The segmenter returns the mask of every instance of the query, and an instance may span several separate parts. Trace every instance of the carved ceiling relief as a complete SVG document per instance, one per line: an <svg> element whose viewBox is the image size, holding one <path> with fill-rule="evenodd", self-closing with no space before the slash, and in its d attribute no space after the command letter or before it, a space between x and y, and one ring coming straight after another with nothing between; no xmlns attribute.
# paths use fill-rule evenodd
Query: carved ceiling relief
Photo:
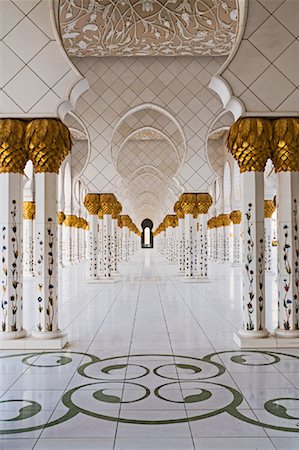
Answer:
<svg viewBox="0 0 299 450"><path fill-rule="evenodd" d="M232 49L236 37L238 26L238 11L237 0L100 0L60 0L60 30L65 50L72 56L148 56L161 55L168 56L191 55L209 55L213 56L228 55Z"/></svg>

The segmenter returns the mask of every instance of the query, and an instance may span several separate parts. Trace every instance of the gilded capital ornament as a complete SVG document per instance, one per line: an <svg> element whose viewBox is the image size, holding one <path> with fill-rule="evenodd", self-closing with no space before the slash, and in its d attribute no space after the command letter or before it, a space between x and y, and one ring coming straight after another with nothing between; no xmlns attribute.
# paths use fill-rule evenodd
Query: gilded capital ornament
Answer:
<svg viewBox="0 0 299 450"><path fill-rule="evenodd" d="M235 210L231 212L230 217L230 218L234 225L235 224L241 224L242 218L242 212L239 210Z"/></svg>
<svg viewBox="0 0 299 450"><path fill-rule="evenodd" d="M181 195L179 199L181 206L181 208L184 214L191 214L196 217L197 217L198 212L197 207L197 194L195 193L185 193Z"/></svg>
<svg viewBox="0 0 299 450"><path fill-rule="evenodd" d="M176 215L167 215L164 219L164 223L165 227L175 227L177 223L177 219Z"/></svg>
<svg viewBox="0 0 299 450"><path fill-rule="evenodd" d="M120 214L122 211L122 206L120 202L118 201L116 201L116 202L113 209L112 216L113 219L117 219Z"/></svg>
<svg viewBox="0 0 299 450"><path fill-rule="evenodd" d="M228 148L238 163L241 173L252 171L256 171L263 172L267 161L271 156L272 125L270 120L259 118L240 118L232 125L228 133L227 144Z"/></svg>
<svg viewBox="0 0 299 450"><path fill-rule="evenodd" d="M76 219L77 219L75 215L66 215L65 217L64 224L65 226L70 227L74 227L76 223Z"/></svg>
<svg viewBox="0 0 299 450"><path fill-rule="evenodd" d="M101 207L101 204L100 206L97 214L99 219L102 220L103 218L103 214L104 216L103 211Z"/></svg>
<svg viewBox="0 0 299 450"><path fill-rule="evenodd" d="M209 209L213 202L211 195L208 193L198 193L197 196L197 205L198 213L201 214L207 214Z"/></svg>
<svg viewBox="0 0 299 450"><path fill-rule="evenodd" d="M36 212L35 206L35 202L25 201L23 203L23 218L26 220L34 220L35 218L35 210Z"/></svg>
<svg viewBox="0 0 299 450"><path fill-rule="evenodd" d="M274 164L276 172L290 172L299 171L299 119L295 118L283 118L273 121L272 157L272 160Z"/></svg>
<svg viewBox="0 0 299 450"><path fill-rule="evenodd" d="M28 157L24 144L25 122L17 119L0 119L0 173L18 173L23 174Z"/></svg>
<svg viewBox="0 0 299 450"><path fill-rule="evenodd" d="M84 206L87 210L89 214L94 215L98 214L98 212L100 208L100 194L97 194L91 193L86 195L84 199Z"/></svg>
<svg viewBox="0 0 299 450"><path fill-rule="evenodd" d="M264 217L267 218L272 218L272 216L276 209L276 206L273 200L264 200Z"/></svg>
<svg viewBox="0 0 299 450"><path fill-rule="evenodd" d="M174 212L175 212L178 219L183 218L184 218L184 213L182 209L180 201L177 201L174 206Z"/></svg>
<svg viewBox="0 0 299 450"><path fill-rule="evenodd" d="M57 217L58 225L62 225L65 219L65 214L63 212L59 211L58 213L57 211Z"/></svg>
<svg viewBox="0 0 299 450"><path fill-rule="evenodd" d="M221 214L217 217L221 220L222 226L228 226L232 223L231 222L230 214Z"/></svg>
<svg viewBox="0 0 299 450"><path fill-rule="evenodd" d="M58 173L62 162L70 151L72 144L69 129L58 119L50 118L52 119L34 119L27 123L25 135L25 147L28 153L28 157L32 160L35 173L44 173L48 172L53 173Z"/></svg>
<svg viewBox="0 0 299 450"><path fill-rule="evenodd" d="M100 194L100 208L102 209L103 213L103 215L112 215L114 211L114 209L116 205L117 200L114 194L110 193Z"/></svg>
<svg viewBox="0 0 299 450"><path fill-rule="evenodd" d="M123 216L119 216L121 217L122 227L128 227L129 229L131 222L132 222L130 217L127 215L121 215Z"/></svg>

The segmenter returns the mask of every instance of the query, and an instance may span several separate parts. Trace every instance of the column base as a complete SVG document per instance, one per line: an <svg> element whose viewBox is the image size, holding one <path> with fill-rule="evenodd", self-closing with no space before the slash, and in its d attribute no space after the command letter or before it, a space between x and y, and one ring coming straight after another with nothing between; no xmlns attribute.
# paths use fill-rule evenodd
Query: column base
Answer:
<svg viewBox="0 0 299 450"><path fill-rule="evenodd" d="M184 276L184 278L182 278L182 281L188 283L198 283L200 282L198 278L196 276L188 277Z"/></svg>
<svg viewBox="0 0 299 450"><path fill-rule="evenodd" d="M103 277L99 277L97 281L99 282L97 283L108 283L106 284L120 282L121 280L121 278L119 277L115 277L113 276L108 278Z"/></svg>
<svg viewBox="0 0 299 450"><path fill-rule="evenodd" d="M299 337L299 330L288 330L280 329L276 328L274 331L275 335L278 337L276 338L281 338L287 341L287 342L291 339L298 339Z"/></svg>
<svg viewBox="0 0 299 450"><path fill-rule="evenodd" d="M86 283L97 283L99 282L99 278L98 277L96 278L86 278Z"/></svg>
<svg viewBox="0 0 299 450"><path fill-rule="evenodd" d="M42 337L36 338L34 335L22 338L24 339L20 339L4 340L0 339L0 349L3 350L60 350L64 348L68 341L67 335L60 332L60 336L55 338L54 337L50 338ZM50 334L52 332L44 332Z"/></svg>
<svg viewBox="0 0 299 450"><path fill-rule="evenodd" d="M1 331L0 334L0 349L3 342L15 340L26 337L27 335L27 331L23 329L24 330L14 331Z"/></svg>
<svg viewBox="0 0 299 450"><path fill-rule="evenodd" d="M238 333L233 333L233 339L235 343L239 348L244 349L268 348L299 348L299 338L281 338L271 333L268 337L260 338L247 338L242 336Z"/></svg>
<svg viewBox="0 0 299 450"><path fill-rule="evenodd" d="M242 267L242 263L232 263L231 266L234 267Z"/></svg>

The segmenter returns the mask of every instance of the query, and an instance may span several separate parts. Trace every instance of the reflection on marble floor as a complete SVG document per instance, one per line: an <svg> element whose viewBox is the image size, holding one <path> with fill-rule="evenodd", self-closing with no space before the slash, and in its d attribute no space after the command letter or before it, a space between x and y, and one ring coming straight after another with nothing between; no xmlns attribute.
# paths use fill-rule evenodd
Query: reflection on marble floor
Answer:
<svg viewBox="0 0 299 450"><path fill-rule="evenodd" d="M232 334L241 324L240 290L242 281L240 269L217 264L213 265L213 281L208 284L183 284L175 274L176 266L168 265L153 251L147 250L137 255L134 261L122 268L123 282L112 285L88 284L84 282L84 266L63 269L61 273L61 328L69 333L70 343L65 350L57 352L23 352L1 351L0 356L0 407L1 449L169 449L299 449L299 351L295 349L284 349L280 351L258 350L238 350L232 341ZM32 325L30 292L32 280L25 280L25 324L28 330ZM273 288L274 279L267 277L268 289ZM273 304L267 306L272 309L275 324L275 298Z"/></svg>

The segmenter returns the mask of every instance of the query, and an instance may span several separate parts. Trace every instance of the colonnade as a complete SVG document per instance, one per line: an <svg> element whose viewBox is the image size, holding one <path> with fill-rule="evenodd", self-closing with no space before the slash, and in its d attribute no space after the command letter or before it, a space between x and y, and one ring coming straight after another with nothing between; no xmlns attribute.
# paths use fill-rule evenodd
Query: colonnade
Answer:
<svg viewBox="0 0 299 450"><path fill-rule="evenodd" d="M183 193L174 207L175 216L166 216L155 232L159 251L171 262L177 263L179 272L185 280L198 282L209 280L209 261L241 265L243 272L243 321L241 329L234 336L235 342L240 346L246 348L257 346L270 347L297 346L299 342L299 269L298 209L299 195L299 119L288 118L272 120L261 118L247 118L238 120L229 131L227 142L228 148L239 165L243 187L243 203L242 210L236 210L208 218L208 212L212 202L208 193ZM275 272L273 264L273 237L272 216L277 207L277 262L278 322L273 334L266 329L266 310L272 311L272 294L266 299L265 276ZM277 196L273 199L264 199L264 171L268 158L272 160L277 177ZM267 301L270 307L266 308Z"/></svg>
<svg viewBox="0 0 299 450"><path fill-rule="evenodd" d="M90 193L85 196L84 205L88 212L89 216L89 235L88 239L89 257L88 273L87 278L89 282L114 282L119 280L118 265L119 262L128 262L135 253L140 244L140 237L141 233L128 215L121 215L122 206L113 193Z"/></svg>
<svg viewBox="0 0 299 450"><path fill-rule="evenodd" d="M67 336L60 331L58 320L58 272L57 241L58 234L56 201L57 197L57 177L62 162L71 149L71 137L68 129L59 119L35 119L27 121L15 119L0 119L0 205L1 251L0 273L1 289L1 327L0 336L2 348L61 348L67 341ZM35 325L30 337L23 326L23 273L34 276L34 291L31 296L35 306ZM35 173L36 191L35 202L23 202L24 169L28 160L32 161ZM25 236L25 246L22 245Z"/></svg>

